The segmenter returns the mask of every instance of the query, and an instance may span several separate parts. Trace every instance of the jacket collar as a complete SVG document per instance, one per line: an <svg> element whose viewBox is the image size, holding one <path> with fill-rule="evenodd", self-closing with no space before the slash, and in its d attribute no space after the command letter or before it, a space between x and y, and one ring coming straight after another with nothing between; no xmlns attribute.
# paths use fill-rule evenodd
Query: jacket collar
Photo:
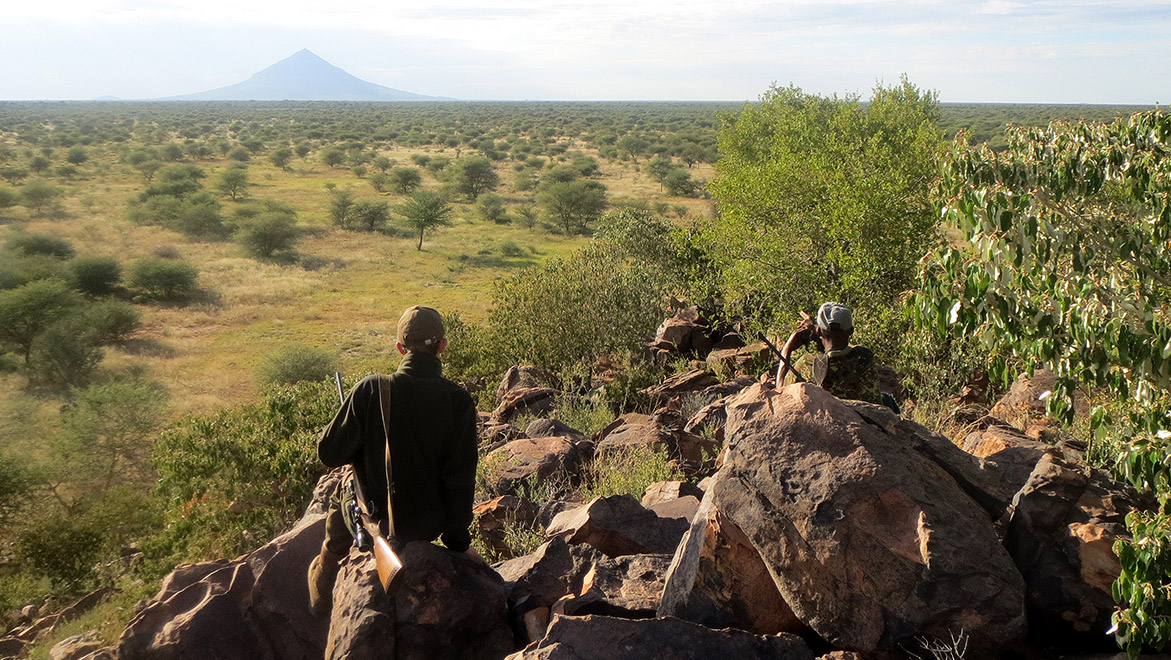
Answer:
<svg viewBox="0 0 1171 660"><path fill-rule="evenodd" d="M397 371L418 378L437 378L442 376L442 364L437 356L424 352L410 351L402 359Z"/></svg>

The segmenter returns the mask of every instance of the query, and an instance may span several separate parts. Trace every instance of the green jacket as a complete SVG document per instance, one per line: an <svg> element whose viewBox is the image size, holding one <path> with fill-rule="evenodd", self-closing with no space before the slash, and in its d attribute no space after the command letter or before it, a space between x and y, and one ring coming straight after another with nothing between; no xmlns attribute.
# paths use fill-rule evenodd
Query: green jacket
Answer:
<svg viewBox="0 0 1171 660"><path fill-rule="evenodd" d="M397 372L388 377L391 384L390 440L394 488L393 499L396 540L400 543L441 538L446 548L463 552L469 547L477 458L476 407L466 390L441 377L441 364L438 357L421 351L406 354ZM332 421L325 428L318 443L319 460L331 468L353 463L378 518L384 518L386 491L384 452L385 443L375 374L364 379L355 386Z"/></svg>
<svg viewBox="0 0 1171 660"><path fill-rule="evenodd" d="M857 400L884 405L876 371L873 353L865 346L850 346L846 348L825 353L808 353L798 360L796 366L797 370L811 382L820 386L841 399Z"/></svg>

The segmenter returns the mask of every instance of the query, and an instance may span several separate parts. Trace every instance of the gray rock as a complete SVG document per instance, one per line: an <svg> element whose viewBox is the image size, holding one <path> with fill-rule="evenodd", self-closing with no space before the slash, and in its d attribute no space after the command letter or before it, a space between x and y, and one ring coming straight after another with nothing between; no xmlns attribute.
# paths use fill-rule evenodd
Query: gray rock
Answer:
<svg viewBox="0 0 1171 660"><path fill-rule="evenodd" d="M615 495L596 498L582 507L559 514L546 530L547 536L564 538L569 544L586 544L611 557L647 553L673 554L688 526L687 522L676 518L663 518L640 504L632 495Z"/></svg>

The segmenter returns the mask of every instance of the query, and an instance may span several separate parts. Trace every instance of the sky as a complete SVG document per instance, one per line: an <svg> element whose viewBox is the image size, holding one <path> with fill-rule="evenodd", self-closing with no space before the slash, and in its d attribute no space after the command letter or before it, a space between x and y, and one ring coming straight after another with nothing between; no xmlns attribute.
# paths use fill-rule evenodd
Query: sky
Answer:
<svg viewBox="0 0 1171 660"><path fill-rule="evenodd" d="M191 93L233 84L304 48L364 80L414 93L474 100L754 100L772 85L794 85L810 93L866 96L877 83L896 83L904 73L918 87L937 91L942 102L1110 103L1148 105L1171 103L1171 0L592 0L426 0L409 3L387 0L0 0L0 99L156 98Z"/></svg>

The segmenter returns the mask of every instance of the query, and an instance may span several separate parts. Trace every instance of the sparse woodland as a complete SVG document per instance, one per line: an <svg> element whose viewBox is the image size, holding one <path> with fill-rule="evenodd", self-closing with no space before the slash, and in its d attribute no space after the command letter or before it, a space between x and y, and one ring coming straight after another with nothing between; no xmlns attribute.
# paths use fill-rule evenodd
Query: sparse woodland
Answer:
<svg viewBox="0 0 1171 660"><path fill-rule="evenodd" d="M0 618L6 631L25 604L51 609L99 586L117 589L106 604L43 639L35 654L67 634L95 628L111 642L142 598L178 563L236 556L260 546L300 516L324 467L316 464L315 436L337 404L329 377L340 370L348 382L395 367L394 324L402 307L423 302L445 312L451 342L445 369L490 411L499 379L511 365L530 364L550 372L567 396L552 416L588 436L623 412L652 412L644 390L697 365L649 359L645 346L662 320L692 305L723 327L784 338L802 311L832 298L855 307L860 342L897 370L908 395L907 415L946 435L960 433L947 402L983 374L1001 392L1019 375L1044 366L1059 378L1047 402L1059 436L1084 442L1091 462L1157 497L1160 509L1131 516L1133 541L1116 547L1126 572L1116 587L1118 640L1134 653L1171 642L1170 408L1171 336L1165 300L1171 280L1171 121L1159 111L1117 107L943 105L905 80L863 99L818 97L794 88L771 88L756 104L658 103L0 103ZM678 473L658 455L592 465L578 497L633 492ZM538 543L531 530L512 530L516 555Z"/></svg>

